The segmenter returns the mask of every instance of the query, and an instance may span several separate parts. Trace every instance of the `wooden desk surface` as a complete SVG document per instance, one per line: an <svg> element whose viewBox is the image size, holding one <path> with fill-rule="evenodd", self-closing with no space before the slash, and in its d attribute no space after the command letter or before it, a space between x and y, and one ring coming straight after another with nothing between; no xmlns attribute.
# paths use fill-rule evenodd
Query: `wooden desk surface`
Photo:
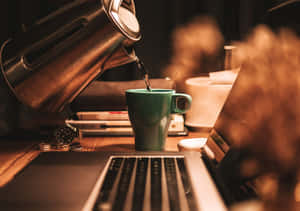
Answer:
<svg viewBox="0 0 300 211"><path fill-rule="evenodd" d="M8 182L21 170L40 154L40 151L38 147L39 141L13 141L7 142L3 139L0 143L0 187L4 185ZM80 142L83 147L81 151L112 151L133 152L135 151L134 146L134 137L85 137L79 140L74 140ZM168 137L166 142L165 151L178 151L177 144L180 140L188 138L192 138L207 137L209 133L205 132L189 132L189 136Z"/></svg>

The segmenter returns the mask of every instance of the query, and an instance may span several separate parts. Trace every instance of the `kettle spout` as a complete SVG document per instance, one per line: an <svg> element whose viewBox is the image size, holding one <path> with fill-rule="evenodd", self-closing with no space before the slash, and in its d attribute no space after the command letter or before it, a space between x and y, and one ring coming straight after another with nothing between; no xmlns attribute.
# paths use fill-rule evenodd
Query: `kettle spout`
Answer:
<svg viewBox="0 0 300 211"><path fill-rule="evenodd" d="M112 53L106 60L103 64L102 69L103 71L109 69L127 64L133 62L135 62L137 59L135 52L133 47L127 47L121 46Z"/></svg>

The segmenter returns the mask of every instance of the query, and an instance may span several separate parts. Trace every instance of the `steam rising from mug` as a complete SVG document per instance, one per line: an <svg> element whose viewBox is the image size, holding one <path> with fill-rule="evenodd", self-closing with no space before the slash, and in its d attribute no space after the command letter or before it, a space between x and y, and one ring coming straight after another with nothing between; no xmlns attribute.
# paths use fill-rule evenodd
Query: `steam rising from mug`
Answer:
<svg viewBox="0 0 300 211"><path fill-rule="evenodd" d="M118 0L92 0L90 1L78 1L68 4L45 17L35 24L30 31L25 32L13 39L9 39L2 45L0 57L1 67L2 73L7 83L10 88L21 102L35 109L50 112L54 112L61 111L65 105L69 103L96 77L107 69L115 67L135 61L136 57L133 49L131 48L132 44L140 39L140 27L135 15L135 8L133 0L126 1Z"/></svg>

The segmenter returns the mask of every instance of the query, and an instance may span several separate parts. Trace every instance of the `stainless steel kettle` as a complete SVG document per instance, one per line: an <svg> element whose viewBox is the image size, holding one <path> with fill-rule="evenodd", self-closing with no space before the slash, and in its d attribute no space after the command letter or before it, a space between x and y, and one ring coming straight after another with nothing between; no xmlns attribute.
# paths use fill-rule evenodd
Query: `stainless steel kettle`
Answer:
<svg viewBox="0 0 300 211"><path fill-rule="evenodd" d="M12 39L7 40L1 47L0 61L2 73L9 87L20 101L32 108L40 111L53 112L61 111L65 105L69 103L94 79L105 70L131 62L135 61L136 57L132 45L141 38L139 24L135 15L135 6L133 0L77 0L70 4L58 9L40 20L29 30L24 32Z"/></svg>

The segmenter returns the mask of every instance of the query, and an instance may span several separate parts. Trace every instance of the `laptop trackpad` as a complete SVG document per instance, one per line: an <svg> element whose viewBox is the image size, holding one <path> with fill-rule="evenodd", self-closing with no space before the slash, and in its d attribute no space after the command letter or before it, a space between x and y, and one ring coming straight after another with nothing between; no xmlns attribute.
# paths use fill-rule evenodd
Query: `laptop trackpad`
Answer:
<svg viewBox="0 0 300 211"><path fill-rule="evenodd" d="M106 159L110 155L102 152L88 152L84 153L68 152L48 152L42 154L37 158L28 166L15 177L12 181L2 188L0 188L0 203L1 209L8 211L11 210L28 210L32 211L37 210L48 210L55 211L64 210L64 211L71 210L81 210L83 207L98 178L101 171L104 167Z"/></svg>

